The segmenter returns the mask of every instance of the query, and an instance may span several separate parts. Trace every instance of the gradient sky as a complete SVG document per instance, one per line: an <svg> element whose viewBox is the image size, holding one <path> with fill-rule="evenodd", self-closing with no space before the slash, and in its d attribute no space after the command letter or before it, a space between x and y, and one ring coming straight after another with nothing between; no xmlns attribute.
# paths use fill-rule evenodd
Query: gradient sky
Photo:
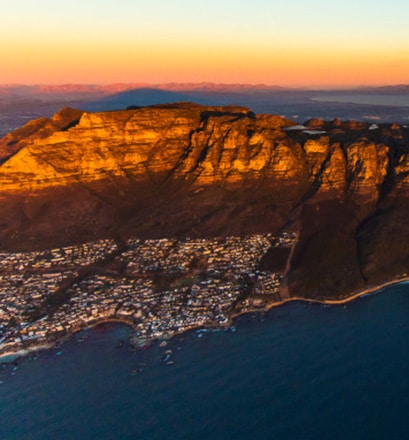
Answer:
<svg viewBox="0 0 409 440"><path fill-rule="evenodd" d="M15 83L38 84L139 82L148 83L183 82L261 83L273 85L318 87L409 83L409 2L405 0L391 0L387 2L362 0L247 0L29 0L7 0L2 3L0 18L0 83Z"/></svg>

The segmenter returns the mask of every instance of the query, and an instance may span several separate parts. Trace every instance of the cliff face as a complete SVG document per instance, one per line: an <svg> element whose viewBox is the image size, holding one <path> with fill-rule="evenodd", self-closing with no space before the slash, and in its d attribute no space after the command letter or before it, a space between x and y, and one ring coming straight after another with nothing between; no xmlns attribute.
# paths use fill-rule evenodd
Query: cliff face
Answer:
<svg viewBox="0 0 409 440"><path fill-rule="evenodd" d="M395 125L371 126L365 123L314 120L301 127L282 117L270 115L255 115L250 109L239 107L204 107L193 104L176 104L92 114L66 108L52 118L34 121L0 140L0 182L1 214L0 235L4 246L37 246L42 243L80 240L90 236L139 234L144 236L243 233L274 231L293 221L299 225L301 234L289 279L294 289L306 288L310 275L322 265L336 273L321 285L310 286L324 296L331 291L341 294L349 279L354 286L363 285L379 274L379 255L385 251L377 237L396 236L389 231L401 227L406 214L407 187L409 182L409 129ZM339 269L330 269L329 244ZM390 274L392 263L382 262L383 272ZM407 255L403 250L399 252L399 262L403 261ZM390 218L395 226L384 229ZM400 272L406 266L398 264Z"/></svg>
<svg viewBox="0 0 409 440"><path fill-rule="evenodd" d="M281 117L269 115L255 115L248 109L237 107L202 107L191 103L94 114L65 109L55 115L51 120L41 119L30 123L0 140L0 151L4 162L0 168L0 182L3 193L33 191L79 182L93 182L115 177L137 180L149 180L153 175L163 174L172 179L188 180L193 185L223 184L228 185L254 179L269 179L273 182L300 186L300 191L313 188L320 194L331 192L341 197L348 190L375 199L390 167L396 175L406 179L409 173L408 154L395 148L392 159L391 146L384 143L385 135L381 129L377 129L377 136L364 124L358 126L338 121L317 128L317 121L309 122L315 130L293 129L294 123Z"/></svg>
<svg viewBox="0 0 409 440"><path fill-rule="evenodd" d="M206 108L190 105L146 108L138 110L93 114L83 113L75 126L63 131L57 127L43 136L44 121L39 121L41 128L35 133L16 140L18 133L10 136L13 140L11 144L17 152L4 163L0 170L0 180L2 189L7 192L43 189L77 182L92 182L115 176L136 180L146 180L153 175L161 173L173 179L187 179L198 185L220 182L228 184L256 177L267 176L279 181L303 177L305 173L305 155L300 145L293 141L281 130L291 122L275 116L255 116L249 109L235 108ZM3 139L3 150L10 146L9 137Z"/></svg>

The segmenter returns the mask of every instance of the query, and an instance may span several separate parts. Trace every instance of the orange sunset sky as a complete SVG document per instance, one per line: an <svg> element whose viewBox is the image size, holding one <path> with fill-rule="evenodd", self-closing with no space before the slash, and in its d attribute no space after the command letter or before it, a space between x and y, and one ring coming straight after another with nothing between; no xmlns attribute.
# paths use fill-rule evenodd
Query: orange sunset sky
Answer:
<svg viewBox="0 0 409 440"><path fill-rule="evenodd" d="M0 50L0 83L7 84L25 83L32 84L143 82L147 83L186 82L262 83L271 85L321 87L339 87L409 83L409 33L407 29L409 2L400 0L378 3L360 0L328 1L312 0L308 2L297 0L280 1L256 0L247 3L228 0L210 0L206 2L157 0L146 1L132 0L75 0L67 1L35 0L14 0L3 5L0 20L0 36L2 43Z"/></svg>

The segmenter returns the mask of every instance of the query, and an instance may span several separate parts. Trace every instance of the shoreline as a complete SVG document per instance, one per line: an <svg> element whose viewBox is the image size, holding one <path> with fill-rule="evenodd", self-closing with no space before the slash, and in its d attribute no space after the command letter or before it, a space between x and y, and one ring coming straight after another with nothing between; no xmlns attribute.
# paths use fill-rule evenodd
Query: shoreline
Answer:
<svg viewBox="0 0 409 440"><path fill-rule="evenodd" d="M356 291L349 296L338 300L321 299L311 299L303 297L288 297L281 300L269 303L264 308L248 309L239 312L229 319L230 324L237 317L250 313L256 313L267 312L276 307L289 303L297 301L320 305L341 305L346 304L360 298L374 294L378 294L384 289L393 285L409 283L409 276L403 276L384 283L366 288L358 291Z"/></svg>
<svg viewBox="0 0 409 440"><path fill-rule="evenodd" d="M0 349L0 363L5 362L2 358L11 357L21 357L40 350L53 348L63 343L73 337L74 335L83 331L89 330L106 323L118 323L129 326L133 329L133 323L125 318L115 317L109 318L105 318L97 319L93 322L86 324L82 327L75 330L68 334L60 336L53 336L48 340L43 341L38 344L34 343L25 347L20 346L14 351L11 344L8 348L7 345ZM3 349L8 350L3 352Z"/></svg>
<svg viewBox="0 0 409 440"><path fill-rule="evenodd" d="M396 278L390 281L374 286L367 287L364 289L356 291L349 296L338 300L333 300L325 299L321 300L313 299L308 299L300 297L293 297L287 300L283 301L283 303L290 301L301 301L320 304L333 305L340 305L348 303L354 300L362 297L380 292L387 287L390 287L397 284L403 284L409 282L409 276L401 276L403 277Z"/></svg>
<svg viewBox="0 0 409 440"><path fill-rule="evenodd" d="M349 296L338 300L334 300L324 299L320 300L301 297L290 297L267 304L264 308L247 309L234 314L228 318L228 322L222 325L215 325L193 326L184 330L183 332L170 334L163 337L164 340L168 340L176 336L196 329L209 328L227 328L231 326L235 318L251 313L259 313L266 312L276 307L295 301L307 302L311 304L332 305L343 305L365 296L379 293L386 288L395 285L409 283L409 276L403 276L384 283L357 291ZM49 341L43 341L40 343L25 347L19 347L14 350L10 347L3 347L6 351L2 352L2 348L0 348L0 363L12 362L31 353L38 351L51 349L70 339L77 333L88 330L107 323L119 323L130 327L134 329L134 323L128 319L120 317L114 317L110 318L102 318L87 325L59 338L55 337ZM147 340L147 346L159 338L155 339ZM10 361L6 360L7 357L14 358Z"/></svg>

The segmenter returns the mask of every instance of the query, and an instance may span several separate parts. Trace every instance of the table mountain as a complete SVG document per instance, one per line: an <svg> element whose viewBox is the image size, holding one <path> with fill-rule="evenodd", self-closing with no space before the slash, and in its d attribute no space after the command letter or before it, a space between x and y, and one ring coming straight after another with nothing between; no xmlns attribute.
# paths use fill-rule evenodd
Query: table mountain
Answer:
<svg viewBox="0 0 409 440"><path fill-rule="evenodd" d="M317 298L336 298L347 296L354 290L408 273L409 259L408 235L409 193L409 128L395 124L372 124L353 121L310 120L301 125L280 116L255 114L250 109L238 106L210 107L187 103L178 103L100 113L90 113L65 108L51 118L32 121L0 140L0 235L2 249L28 249L61 245L101 237L114 236L121 239L134 235L141 237L235 235L278 231L286 227L299 231L299 239L291 260L288 281L290 295Z"/></svg>

